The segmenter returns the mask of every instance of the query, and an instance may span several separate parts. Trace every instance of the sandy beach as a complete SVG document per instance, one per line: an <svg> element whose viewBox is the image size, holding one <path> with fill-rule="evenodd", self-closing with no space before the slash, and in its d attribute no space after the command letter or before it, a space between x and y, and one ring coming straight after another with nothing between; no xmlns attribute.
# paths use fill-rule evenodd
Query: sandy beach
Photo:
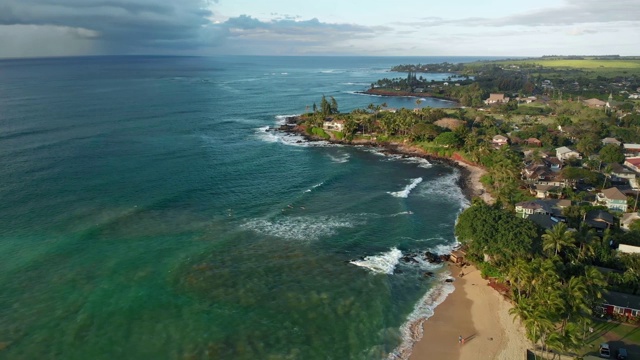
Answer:
<svg viewBox="0 0 640 360"><path fill-rule="evenodd" d="M488 286L488 281L481 278L479 271L472 266L468 266L463 269L464 277L459 277L460 269L453 265L449 265L455 280L455 291L447 297L445 301L435 309L434 315L423 323L423 338L414 345L410 359L415 360L475 360L480 359L487 360L496 359L503 360L522 359L529 344L518 322L513 320L508 313L511 304L500 296L495 290ZM461 335L465 339L463 343L458 342Z"/></svg>

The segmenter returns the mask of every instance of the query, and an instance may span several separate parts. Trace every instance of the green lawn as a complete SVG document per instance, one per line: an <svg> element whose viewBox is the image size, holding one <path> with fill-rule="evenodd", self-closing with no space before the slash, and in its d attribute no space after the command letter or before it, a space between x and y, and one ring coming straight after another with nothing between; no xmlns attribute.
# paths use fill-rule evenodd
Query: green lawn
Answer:
<svg viewBox="0 0 640 360"><path fill-rule="evenodd" d="M640 327L622 323L602 321L598 320L593 327L594 332L589 334L586 339L588 343L586 347L582 349L581 354L597 355L599 344L608 342L613 350L623 347L627 349L630 359L640 359Z"/></svg>

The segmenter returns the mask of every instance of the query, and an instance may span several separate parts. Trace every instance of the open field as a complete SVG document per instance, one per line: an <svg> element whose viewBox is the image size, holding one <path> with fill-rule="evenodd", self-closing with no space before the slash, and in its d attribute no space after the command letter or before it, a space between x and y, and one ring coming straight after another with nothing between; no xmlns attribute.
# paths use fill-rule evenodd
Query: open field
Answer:
<svg viewBox="0 0 640 360"><path fill-rule="evenodd" d="M524 59L497 61L489 63L503 65L517 65L523 67L527 65L537 65L548 69L567 70L580 70L585 72L589 75L602 76L631 75L640 75L640 60L636 59L592 59L586 58L582 60L574 59L547 59L540 58L536 59ZM488 64L486 63L474 63L469 65L474 67L483 64Z"/></svg>

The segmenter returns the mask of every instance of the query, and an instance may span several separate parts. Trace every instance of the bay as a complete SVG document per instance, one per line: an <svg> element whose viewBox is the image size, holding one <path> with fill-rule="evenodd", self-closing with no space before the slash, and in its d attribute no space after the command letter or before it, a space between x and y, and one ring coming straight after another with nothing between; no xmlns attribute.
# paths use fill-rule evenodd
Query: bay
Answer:
<svg viewBox="0 0 640 360"><path fill-rule="evenodd" d="M383 157L372 149L309 144L264 129L276 126L284 115L302 113L323 95L335 97L342 111L385 102L391 107L416 107L414 98L384 98L355 94L379 78L401 76L386 71L395 64L469 61L473 58L266 57L137 57L0 60L0 342L7 344L0 358L123 359L382 359L402 345L407 317L427 316L433 308L419 300L439 286L439 280L422 277L425 271L439 271L435 264L399 262L400 253L448 250L455 242L452 225L466 201L456 183L459 175L455 169L414 160ZM426 98L419 106L448 107L448 102ZM444 79L450 74L424 74L432 79Z"/></svg>

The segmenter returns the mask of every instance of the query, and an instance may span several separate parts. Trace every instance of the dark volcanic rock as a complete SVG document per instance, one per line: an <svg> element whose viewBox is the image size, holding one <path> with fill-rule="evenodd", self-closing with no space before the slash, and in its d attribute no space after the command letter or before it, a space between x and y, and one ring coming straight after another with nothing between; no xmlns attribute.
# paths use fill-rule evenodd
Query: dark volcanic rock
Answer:
<svg viewBox="0 0 640 360"><path fill-rule="evenodd" d="M439 255L426 251L424 257L425 255L425 259L430 262L433 263L437 264L442 262L442 261Z"/></svg>

